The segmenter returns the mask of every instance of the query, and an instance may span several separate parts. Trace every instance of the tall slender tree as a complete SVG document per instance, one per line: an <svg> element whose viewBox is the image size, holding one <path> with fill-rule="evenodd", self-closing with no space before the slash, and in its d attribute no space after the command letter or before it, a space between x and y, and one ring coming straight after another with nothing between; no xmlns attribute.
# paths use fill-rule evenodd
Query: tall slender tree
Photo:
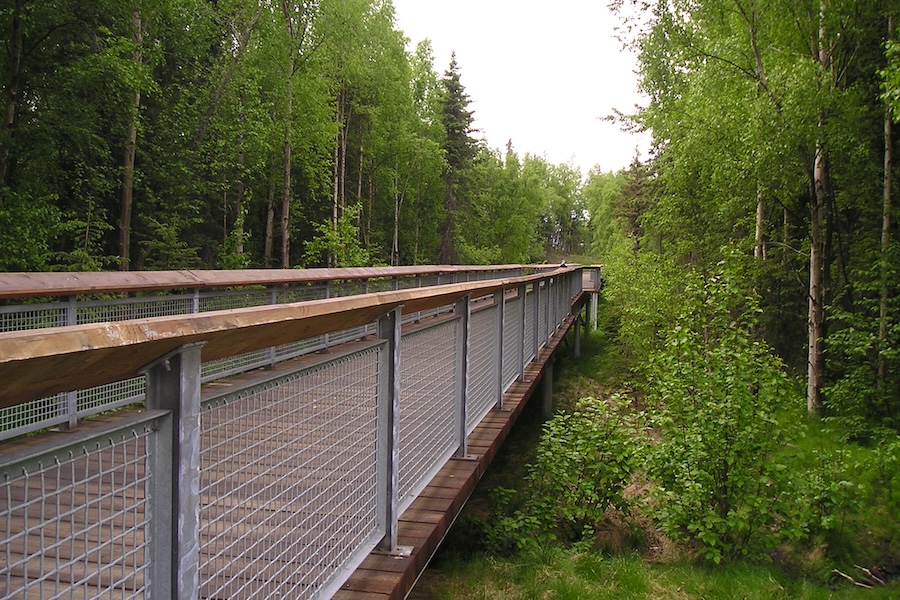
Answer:
<svg viewBox="0 0 900 600"><path fill-rule="evenodd" d="M472 138L474 114L469 108L470 100L461 81L459 68L454 51L451 56L451 62L442 80L444 95L441 115L446 134L445 144L446 162L444 173L445 196L444 211L444 219L441 231L441 246L439 258L442 264L452 264L458 260L455 236L468 172L476 153L476 141Z"/></svg>

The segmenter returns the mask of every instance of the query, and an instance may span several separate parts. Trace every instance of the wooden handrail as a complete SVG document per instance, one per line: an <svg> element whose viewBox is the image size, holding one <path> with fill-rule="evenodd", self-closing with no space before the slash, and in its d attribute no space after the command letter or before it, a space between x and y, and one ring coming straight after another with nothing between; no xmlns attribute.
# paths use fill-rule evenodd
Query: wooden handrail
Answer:
<svg viewBox="0 0 900 600"><path fill-rule="evenodd" d="M181 289L277 285L344 280L360 280L378 278L405 277L519 269L543 270L556 268L552 265L512 265L478 266L427 265L423 266L295 269L208 270L109 272L84 272L0 273L0 299L39 297L57 297L88 294L149 292L171 289Z"/></svg>
<svg viewBox="0 0 900 600"><path fill-rule="evenodd" d="M185 344L203 343L202 357L204 361L227 357L367 324L398 306L410 313L447 305L468 294L476 297L575 271L577 267L565 267L535 275L452 284L294 303L123 321L0 333L0 409L61 392L83 389L136 376L149 364Z"/></svg>

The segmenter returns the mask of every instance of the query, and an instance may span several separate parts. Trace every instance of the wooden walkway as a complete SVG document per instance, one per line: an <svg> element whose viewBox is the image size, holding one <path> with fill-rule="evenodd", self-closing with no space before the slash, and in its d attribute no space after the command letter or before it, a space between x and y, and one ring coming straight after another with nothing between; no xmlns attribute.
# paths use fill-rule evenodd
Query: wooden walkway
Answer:
<svg viewBox="0 0 900 600"><path fill-rule="evenodd" d="M401 516L399 522L399 545L414 547L409 557L399 557L373 551L333 598L337 600L401 600L407 596L430 561L520 415L526 403L536 391L545 367L559 349L564 336L574 324L574 318L570 317L564 321L557 333L526 368L524 380L513 384L503 396L503 410L492 409L468 438L468 459L451 458Z"/></svg>
<svg viewBox="0 0 900 600"><path fill-rule="evenodd" d="M450 459L402 515L399 524L399 545L414 548L408 557L398 557L376 552L369 555L334 597L339 600L405 598L431 559L528 401L538 387L543 371L575 320L569 317L534 360L526 366L524 380L513 384L503 397L503 410L491 410L468 438L468 459ZM57 581L19 596L9 596L6 577L10 577L10 589L16 589L26 569L41 572L43 565L30 561L12 572L3 573L7 565L0 566L0 597L41 598L50 589L67 582L90 581L81 591L103 591L106 597L130 597L133 590L140 589L144 576L141 566L144 562L142 551L129 555L128 563L93 576L86 567L72 564ZM92 534L123 540L136 522L144 521L143 489L141 485L128 485L128 498L116 498L98 490L90 492L100 503L109 502L109 506L96 506L97 514L116 514L117 518L100 526L91 522L94 517L86 511L72 511L72 522L62 521L60 527L75 526ZM34 561L68 561L87 550L82 548L60 546ZM206 388L241 386L258 376L257 371ZM247 566L249 579L261 581L268 567L259 564ZM0 486L0 500L12 500L6 495L22 495L24 491ZM138 482L145 476L141 465L128 475ZM216 592L204 591L204 597L220 597L229 590L220 589ZM21 559L25 557L26 547L9 549ZM26 513L20 527L27 529L29 517ZM63 504L78 505L75 500L64 498ZM121 503L126 500L129 506L123 515ZM127 544L140 546L140 540L131 540ZM143 442L139 442L138 454L143 451ZM240 535L239 528L227 535ZM227 465L219 465L219 469L228 469ZM207 531L204 542L210 541ZM213 474L204 472L205 479ZM270 559L257 556L264 562ZM285 557L276 560L284 563Z"/></svg>

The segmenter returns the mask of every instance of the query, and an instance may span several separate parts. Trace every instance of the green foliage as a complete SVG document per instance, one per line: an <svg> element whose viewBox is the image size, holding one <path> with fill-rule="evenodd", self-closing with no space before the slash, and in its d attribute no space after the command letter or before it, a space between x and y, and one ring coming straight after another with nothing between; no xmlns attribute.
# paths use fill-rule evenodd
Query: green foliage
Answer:
<svg viewBox="0 0 900 600"><path fill-rule="evenodd" d="M772 356L765 345L752 339L757 310L756 299L744 294L733 277L724 270L708 278L693 277L685 291L687 307L664 337L666 344L653 355L648 370L648 400L652 407L648 422L660 435L647 454L646 469L656 483L654 515L663 531L676 539L693 540L699 545L702 556L714 562L742 556L760 558L786 540L795 540L805 533L806 519L795 481L800 475L780 451L789 440L788 431L778 419L778 412L798 402L797 394L783 371L782 363Z"/></svg>
<svg viewBox="0 0 900 600"><path fill-rule="evenodd" d="M361 206L357 204L346 208L340 217L336 228L329 222L321 223L315 226L318 236L306 243L305 260L307 266L315 266L324 264L326 258L330 256L335 267L371 266L372 262L372 256L369 251L361 246L359 242L359 227L355 224L361 210Z"/></svg>
<svg viewBox="0 0 900 600"><path fill-rule="evenodd" d="M882 79L882 98L890 111L892 112L894 120L900 122L900 40L893 39L888 41L885 48L887 61L887 66L879 72Z"/></svg>
<svg viewBox="0 0 900 600"><path fill-rule="evenodd" d="M897 259L900 255L900 244L894 243L889 247L889 259L883 274L877 260L854 271L852 275L855 282L855 302L849 307L848 302L836 303L831 310L831 332L829 336L828 352L832 360L832 381L825 391L825 401L828 412L827 419L840 428L844 438L866 441L884 428L900 430L900 328L900 287L898 277ZM882 277L886 284L888 293L885 307L884 339L880 340L881 318L881 293Z"/></svg>
<svg viewBox="0 0 900 600"><path fill-rule="evenodd" d="M35 271L46 270L50 263L50 241L56 236L60 226L59 210L53 205L52 198L34 198L6 189L0 188L0 271Z"/></svg>
<svg viewBox="0 0 900 600"><path fill-rule="evenodd" d="M572 413L559 413L545 423L534 461L528 468L523 494L525 498L522 508L511 515L501 518L489 533L491 545L499 550L535 548L541 544L557 541L580 542L592 547L594 528L604 521L607 508L627 509L627 503L623 495L624 488L630 481L637 461L634 424L626 415L627 401L617 396L605 402L592 398L583 398ZM512 499L510 493L501 489L500 505Z"/></svg>
<svg viewBox="0 0 900 600"><path fill-rule="evenodd" d="M886 600L898 596L898 583L871 590L848 585L823 586L804 578L792 577L773 566L738 563L705 568L685 562L659 564L647 561L640 556L631 554L608 556L575 548L549 547L507 558L483 557L468 561L446 561L428 570L409 596L410 600L530 600L548 598L559 600L656 600L660 598L750 600L832 600L837 599Z"/></svg>

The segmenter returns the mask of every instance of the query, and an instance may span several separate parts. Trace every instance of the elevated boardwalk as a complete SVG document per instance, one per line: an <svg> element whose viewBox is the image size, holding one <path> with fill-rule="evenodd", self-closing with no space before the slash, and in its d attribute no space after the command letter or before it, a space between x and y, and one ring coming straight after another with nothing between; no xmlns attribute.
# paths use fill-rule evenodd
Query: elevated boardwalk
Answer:
<svg viewBox="0 0 900 600"><path fill-rule="evenodd" d="M565 333L575 321L570 317L559 335L541 351L539 357L526 368L524 379L512 385L503 396L503 409L491 411L468 437L468 458L451 458L441 469L401 516L399 522L399 545L413 548L410 556L399 556L377 551L370 554L334 596L335 600L402 599L409 593L435 553L517 420L525 405L538 389L545 368L559 349Z"/></svg>
<svg viewBox="0 0 900 600"><path fill-rule="evenodd" d="M322 281L365 279L356 294L297 303L0 332L0 424L13 433L51 421L66 427L0 444L0 524L6 533L0 544L0 597L226 598L403 598L412 588L513 425L567 331L578 322L592 280L578 267L526 274L494 271L494 278L403 288L395 273L320 273ZM130 282L144 293L218 278L164 274ZM115 283L91 273L69 281L57 295L115 290ZM19 296L51 296L52 285L0 277L0 289L19 288ZM32 304L22 313L4 307L3 315L46 321ZM137 401L141 405L85 421L83 416ZM389 282L389 290L365 293L374 281ZM298 275L274 271L278 287ZM186 294L196 308L200 294L195 290ZM237 286L239 275L217 279ZM244 283L256 286L260 280L255 272Z"/></svg>

